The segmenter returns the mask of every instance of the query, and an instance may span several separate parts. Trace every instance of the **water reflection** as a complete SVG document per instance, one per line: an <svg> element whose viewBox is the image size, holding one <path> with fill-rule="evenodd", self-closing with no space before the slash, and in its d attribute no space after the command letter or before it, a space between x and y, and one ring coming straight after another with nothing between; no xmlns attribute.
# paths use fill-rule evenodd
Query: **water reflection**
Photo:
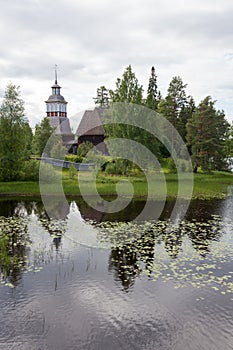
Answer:
<svg viewBox="0 0 233 350"><path fill-rule="evenodd" d="M149 277L152 273L152 267L156 258L154 249L158 246L164 249L168 258L175 259L183 254L183 243L187 238L192 246L203 258L207 257L211 250L212 241L219 241L223 233L223 227L222 222L229 216L233 206L231 197L224 201L193 201L186 215L186 219L175 226L169 222L169 216L173 209L174 202L167 202L160 220L156 223L152 222L148 225L136 223L132 226L126 226L126 233L132 236L129 242L119 234L119 222L128 222L136 216L146 203L142 201L134 201L127 207L125 212L113 214L104 214L92 209L80 199L71 200L69 204L54 197L46 201L54 217L49 218L41 201L35 200L7 200L0 202L0 214L6 217L26 218L30 221L35 221L30 233L37 244L33 247L34 261L38 267L42 262L51 260L53 246L56 252L62 255L62 244L68 239L72 242L81 243L87 246L102 246L105 242L110 250L109 261L109 271L114 273L115 278L120 281L125 290L131 287L136 279L144 270ZM14 271L15 276L12 283L16 282L24 268L27 255L24 248L14 242L6 248L8 256L23 256L22 262L6 269L2 261L1 269L5 276L9 276L9 271ZM42 233L35 235L34 228L39 225L47 234L46 242L38 242ZM151 201L147 220L151 220L157 202ZM104 223L112 222L111 231ZM29 228L23 227L25 234ZM217 214L221 214L221 218L214 216Z"/></svg>
<svg viewBox="0 0 233 350"><path fill-rule="evenodd" d="M0 288L1 313L0 317L1 327L0 348L36 349L110 349L166 349L193 350L198 348L218 350L223 344L225 349L230 350L233 338L232 325L233 274L232 270L233 244L229 243L232 235L233 225L231 221L232 199L228 197L226 201L193 201L185 219L175 226L168 219L174 203L168 202L159 221L151 219L155 203L151 203L150 217L144 223L129 223L130 219L142 207L144 203L134 203L127 208L126 214L120 213L114 216L105 215L99 216L82 202L76 199L70 201L68 207L57 199L54 208L54 218L48 217L41 202L22 199L4 202L0 207L0 214L8 212L2 220L14 233L11 240L6 247L6 260L0 258L0 268L8 283L17 286L14 290ZM28 236L32 244L22 244L21 238ZM12 264L12 257L17 257L17 264Z"/></svg>
<svg viewBox="0 0 233 350"><path fill-rule="evenodd" d="M9 218L0 217L0 275L0 279L10 286L15 286L21 278L24 269L27 261L27 257L29 253L29 249L30 239L28 231L27 221L19 217Z"/></svg>

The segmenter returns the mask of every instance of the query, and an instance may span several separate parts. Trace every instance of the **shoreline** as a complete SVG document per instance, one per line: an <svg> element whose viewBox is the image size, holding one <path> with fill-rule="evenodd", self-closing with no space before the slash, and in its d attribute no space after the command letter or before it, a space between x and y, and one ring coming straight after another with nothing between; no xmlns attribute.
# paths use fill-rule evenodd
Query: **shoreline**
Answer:
<svg viewBox="0 0 233 350"><path fill-rule="evenodd" d="M99 196L107 198L116 198L117 183L121 181L121 189L119 196L123 198L133 198L136 200L164 200L166 193L166 200L187 199L187 200L194 199L210 200L213 199L224 199L233 193L233 174L226 172L214 172L211 174L195 174L193 185L190 192L189 182L186 179L184 173L183 182L178 183L176 174L165 174L166 186L159 180L153 182L148 196L148 184L143 177L136 177L127 178L120 176L109 177L101 175L101 178L97 179L96 186ZM66 198L82 198L84 192L86 197L98 197L95 192L93 193L91 178L86 174L85 182L82 186L82 194L78 184L78 178L71 179L65 176L62 180L62 187L57 186L56 182L44 184L43 189L43 196L58 197L64 194ZM41 198L40 186L39 182L27 181L17 181L13 182L0 182L0 199L12 198L16 197L21 198ZM178 188L183 188L180 193L180 197L177 197ZM130 181L131 187L128 186ZM133 185L133 193L131 191Z"/></svg>

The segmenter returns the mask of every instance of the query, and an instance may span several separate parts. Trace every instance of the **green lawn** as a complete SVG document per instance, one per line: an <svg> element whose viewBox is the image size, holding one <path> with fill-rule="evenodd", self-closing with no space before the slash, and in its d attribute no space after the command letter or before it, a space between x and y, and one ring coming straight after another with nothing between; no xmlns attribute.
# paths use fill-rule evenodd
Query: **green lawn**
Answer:
<svg viewBox="0 0 233 350"><path fill-rule="evenodd" d="M133 190L134 196L141 197L147 196L148 188L146 180L144 176L132 176L128 177L120 176L99 175L96 181L93 181L91 177L91 173L81 172L82 190L85 194L93 195L93 189L92 184L96 185L98 192L102 195L112 195L116 194L116 186L120 181L120 186L119 193L125 196L130 195L133 185ZM222 198L233 189L233 174L225 172L215 172L211 175L201 174L195 174L194 179L193 198L203 198L207 199L214 198ZM167 188L163 188L164 181L161 175L157 174L150 174L149 178L151 182L150 195L154 198L161 198L164 192L171 198L177 196L178 183L176 174L165 174ZM40 191L39 184L36 182L0 182L0 196L15 196L19 195L30 196L40 196ZM70 180L68 172L63 172L63 185L64 193L71 196L80 195L80 190L77 176ZM185 198L190 191L191 186L187 175L183 174L181 177L180 187L182 191L181 195ZM43 185L43 191L47 194L60 194L56 182L53 183Z"/></svg>

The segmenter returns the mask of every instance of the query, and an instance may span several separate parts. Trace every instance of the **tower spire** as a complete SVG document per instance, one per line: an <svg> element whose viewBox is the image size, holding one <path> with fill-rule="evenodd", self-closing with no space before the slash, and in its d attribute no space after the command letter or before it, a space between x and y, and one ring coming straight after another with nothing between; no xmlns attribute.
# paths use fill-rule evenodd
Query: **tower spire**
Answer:
<svg viewBox="0 0 233 350"><path fill-rule="evenodd" d="M57 84L57 68L58 68L57 64L55 64L55 84Z"/></svg>

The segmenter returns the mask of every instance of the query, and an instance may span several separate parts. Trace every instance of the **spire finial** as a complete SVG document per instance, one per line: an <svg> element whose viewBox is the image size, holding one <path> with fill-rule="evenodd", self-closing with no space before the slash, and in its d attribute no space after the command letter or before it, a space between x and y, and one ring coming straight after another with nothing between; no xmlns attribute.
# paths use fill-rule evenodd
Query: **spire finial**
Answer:
<svg viewBox="0 0 233 350"><path fill-rule="evenodd" d="M57 71L58 67L56 63L55 65L55 84L57 84Z"/></svg>

